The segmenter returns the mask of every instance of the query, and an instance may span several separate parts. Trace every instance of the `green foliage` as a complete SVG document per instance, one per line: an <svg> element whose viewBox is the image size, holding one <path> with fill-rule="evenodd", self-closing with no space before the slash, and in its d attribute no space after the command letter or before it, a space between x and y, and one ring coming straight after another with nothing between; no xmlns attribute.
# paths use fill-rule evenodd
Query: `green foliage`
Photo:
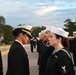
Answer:
<svg viewBox="0 0 76 75"><path fill-rule="evenodd" d="M9 44L11 40L12 42L14 39L14 38L12 34L12 32L13 28L9 25L4 25L4 29L3 27L4 31L4 37L8 42L9 40Z"/></svg>
<svg viewBox="0 0 76 75"><path fill-rule="evenodd" d="M75 32L76 30L76 23L71 21L71 19L68 19L64 21L65 25L64 23L65 28L64 29L69 32L69 35L72 36L74 30Z"/></svg>
<svg viewBox="0 0 76 75"><path fill-rule="evenodd" d="M10 44L11 43L7 40L5 38L2 42L6 44Z"/></svg>
<svg viewBox="0 0 76 75"><path fill-rule="evenodd" d="M1 35L4 31L3 28L3 24L0 24L0 33Z"/></svg>
<svg viewBox="0 0 76 75"><path fill-rule="evenodd" d="M37 37L39 32L42 32L40 31L45 29L47 28L43 26L39 27L40 26L36 27L33 27L32 30L32 35L35 37Z"/></svg>
<svg viewBox="0 0 76 75"><path fill-rule="evenodd" d="M0 35L3 34L4 40L2 42L6 43L4 44L9 44L11 40L12 42L14 39L13 35L12 34L12 30L13 28L9 25L4 25L0 24Z"/></svg>
<svg viewBox="0 0 76 75"><path fill-rule="evenodd" d="M20 25L16 25L18 26L22 26L22 24L18 24Z"/></svg>
<svg viewBox="0 0 76 75"><path fill-rule="evenodd" d="M2 16L0 16L0 24L6 25L5 24L5 18Z"/></svg>

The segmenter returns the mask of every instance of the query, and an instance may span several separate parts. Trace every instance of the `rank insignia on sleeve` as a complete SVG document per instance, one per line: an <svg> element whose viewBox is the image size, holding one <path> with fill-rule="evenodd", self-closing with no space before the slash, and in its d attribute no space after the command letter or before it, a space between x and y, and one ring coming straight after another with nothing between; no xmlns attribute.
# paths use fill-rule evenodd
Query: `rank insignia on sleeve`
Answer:
<svg viewBox="0 0 76 75"><path fill-rule="evenodd" d="M61 69L62 67L62 73L66 74L68 71L67 69L66 71L66 66L62 66Z"/></svg>

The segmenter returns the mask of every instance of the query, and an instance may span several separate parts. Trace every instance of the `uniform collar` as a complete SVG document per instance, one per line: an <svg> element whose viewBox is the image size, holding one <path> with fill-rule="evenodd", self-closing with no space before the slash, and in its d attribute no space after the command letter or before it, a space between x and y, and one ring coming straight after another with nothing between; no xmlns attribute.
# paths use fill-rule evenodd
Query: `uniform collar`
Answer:
<svg viewBox="0 0 76 75"><path fill-rule="evenodd" d="M54 50L53 53L54 54L62 49L64 48L62 48L59 50Z"/></svg>
<svg viewBox="0 0 76 75"><path fill-rule="evenodd" d="M62 50L63 51L66 53L68 53L66 54L70 57L68 58L71 58L71 55L64 49L66 48L62 48L59 50L54 50L53 53L54 54L57 52Z"/></svg>
<svg viewBox="0 0 76 75"><path fill-rule="evenodd" d="M53 53L54 54L60 50L54 50Z"/></svg>
<svg viewBox="0 0 76 75"><path fill-rule="evenodd" d="M19 43L24 47L24 45L18 40L14 40Z"/></svg>

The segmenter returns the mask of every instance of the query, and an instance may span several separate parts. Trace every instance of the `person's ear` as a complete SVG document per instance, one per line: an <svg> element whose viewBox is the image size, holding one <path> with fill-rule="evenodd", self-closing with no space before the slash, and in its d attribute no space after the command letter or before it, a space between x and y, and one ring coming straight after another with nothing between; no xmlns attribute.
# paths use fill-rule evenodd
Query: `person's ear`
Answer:
<svg viewBox="0 0 76 75"><path fill-rule="evenodd" d="M61 38L58 38L59 43L61 40Z"/></svg>
<svg viewBox="0 0 76 75"><path fill-rule="evenodd" d="M19 34L22 39L23 35L23 34L21 33Z"/></svg>

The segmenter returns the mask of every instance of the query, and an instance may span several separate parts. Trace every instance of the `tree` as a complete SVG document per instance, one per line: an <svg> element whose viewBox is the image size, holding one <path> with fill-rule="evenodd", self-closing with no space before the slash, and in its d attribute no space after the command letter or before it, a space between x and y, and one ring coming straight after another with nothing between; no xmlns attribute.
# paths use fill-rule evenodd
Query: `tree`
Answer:
<svg viewBox="0 0 76 75"><path fill-rule="evenodd" d="M40 31L45 29L47 28L43 26L39 27L40 26L36 27L33 27L32 30L32 35L35 37L37 37L39 32L42 32Z"/></svg>
<svg viewBox="0 0 76 75"><path fill-rule="evenodd" d="M5 18L2 16L0 16L0 26L1 24L5 25Z"/></svg>
<svg viewBox="0 0 76 75"><path fill-rule="evenodd" d="M12 34L13 27L12 27L9 25L5 25L3 26L4 36L4 42L9 44L10 42L14 40L14 38Z"/></svg>
<svg viewBox="0 0 76 75"><path fill-rule="evenodd" d="M18 24L20 25L16 25L18 26L22 26L22 24Z"/></svg>
<svg viewBox="0 0 76 75"><path fill-rule="evenodd" d="M2 16L0 16L0 43L4 42L5 43L7 44L14 40L14 38L12 34L12 31L13 27L9 25L6 25L5 22L5 18ZM4 40L1 40L2 39Z"/></svg>
<svg viewBox="0 0 76 75"><path fill-rule="evenodd" d="M74 30L75 31L76 31L76 27L75 22L72 22L71 19L68 19L64 21L65 25L64 23L65 28L64 29L69 32L69 35L72 36Z"/></svg>
<svg viewBox="0 0 76 75"><path fill-rule="evenodd" d="M0 23L0 45L2 43L3 39L2 39L4 34L3 27L2 23L1 25Z"/></svg>

